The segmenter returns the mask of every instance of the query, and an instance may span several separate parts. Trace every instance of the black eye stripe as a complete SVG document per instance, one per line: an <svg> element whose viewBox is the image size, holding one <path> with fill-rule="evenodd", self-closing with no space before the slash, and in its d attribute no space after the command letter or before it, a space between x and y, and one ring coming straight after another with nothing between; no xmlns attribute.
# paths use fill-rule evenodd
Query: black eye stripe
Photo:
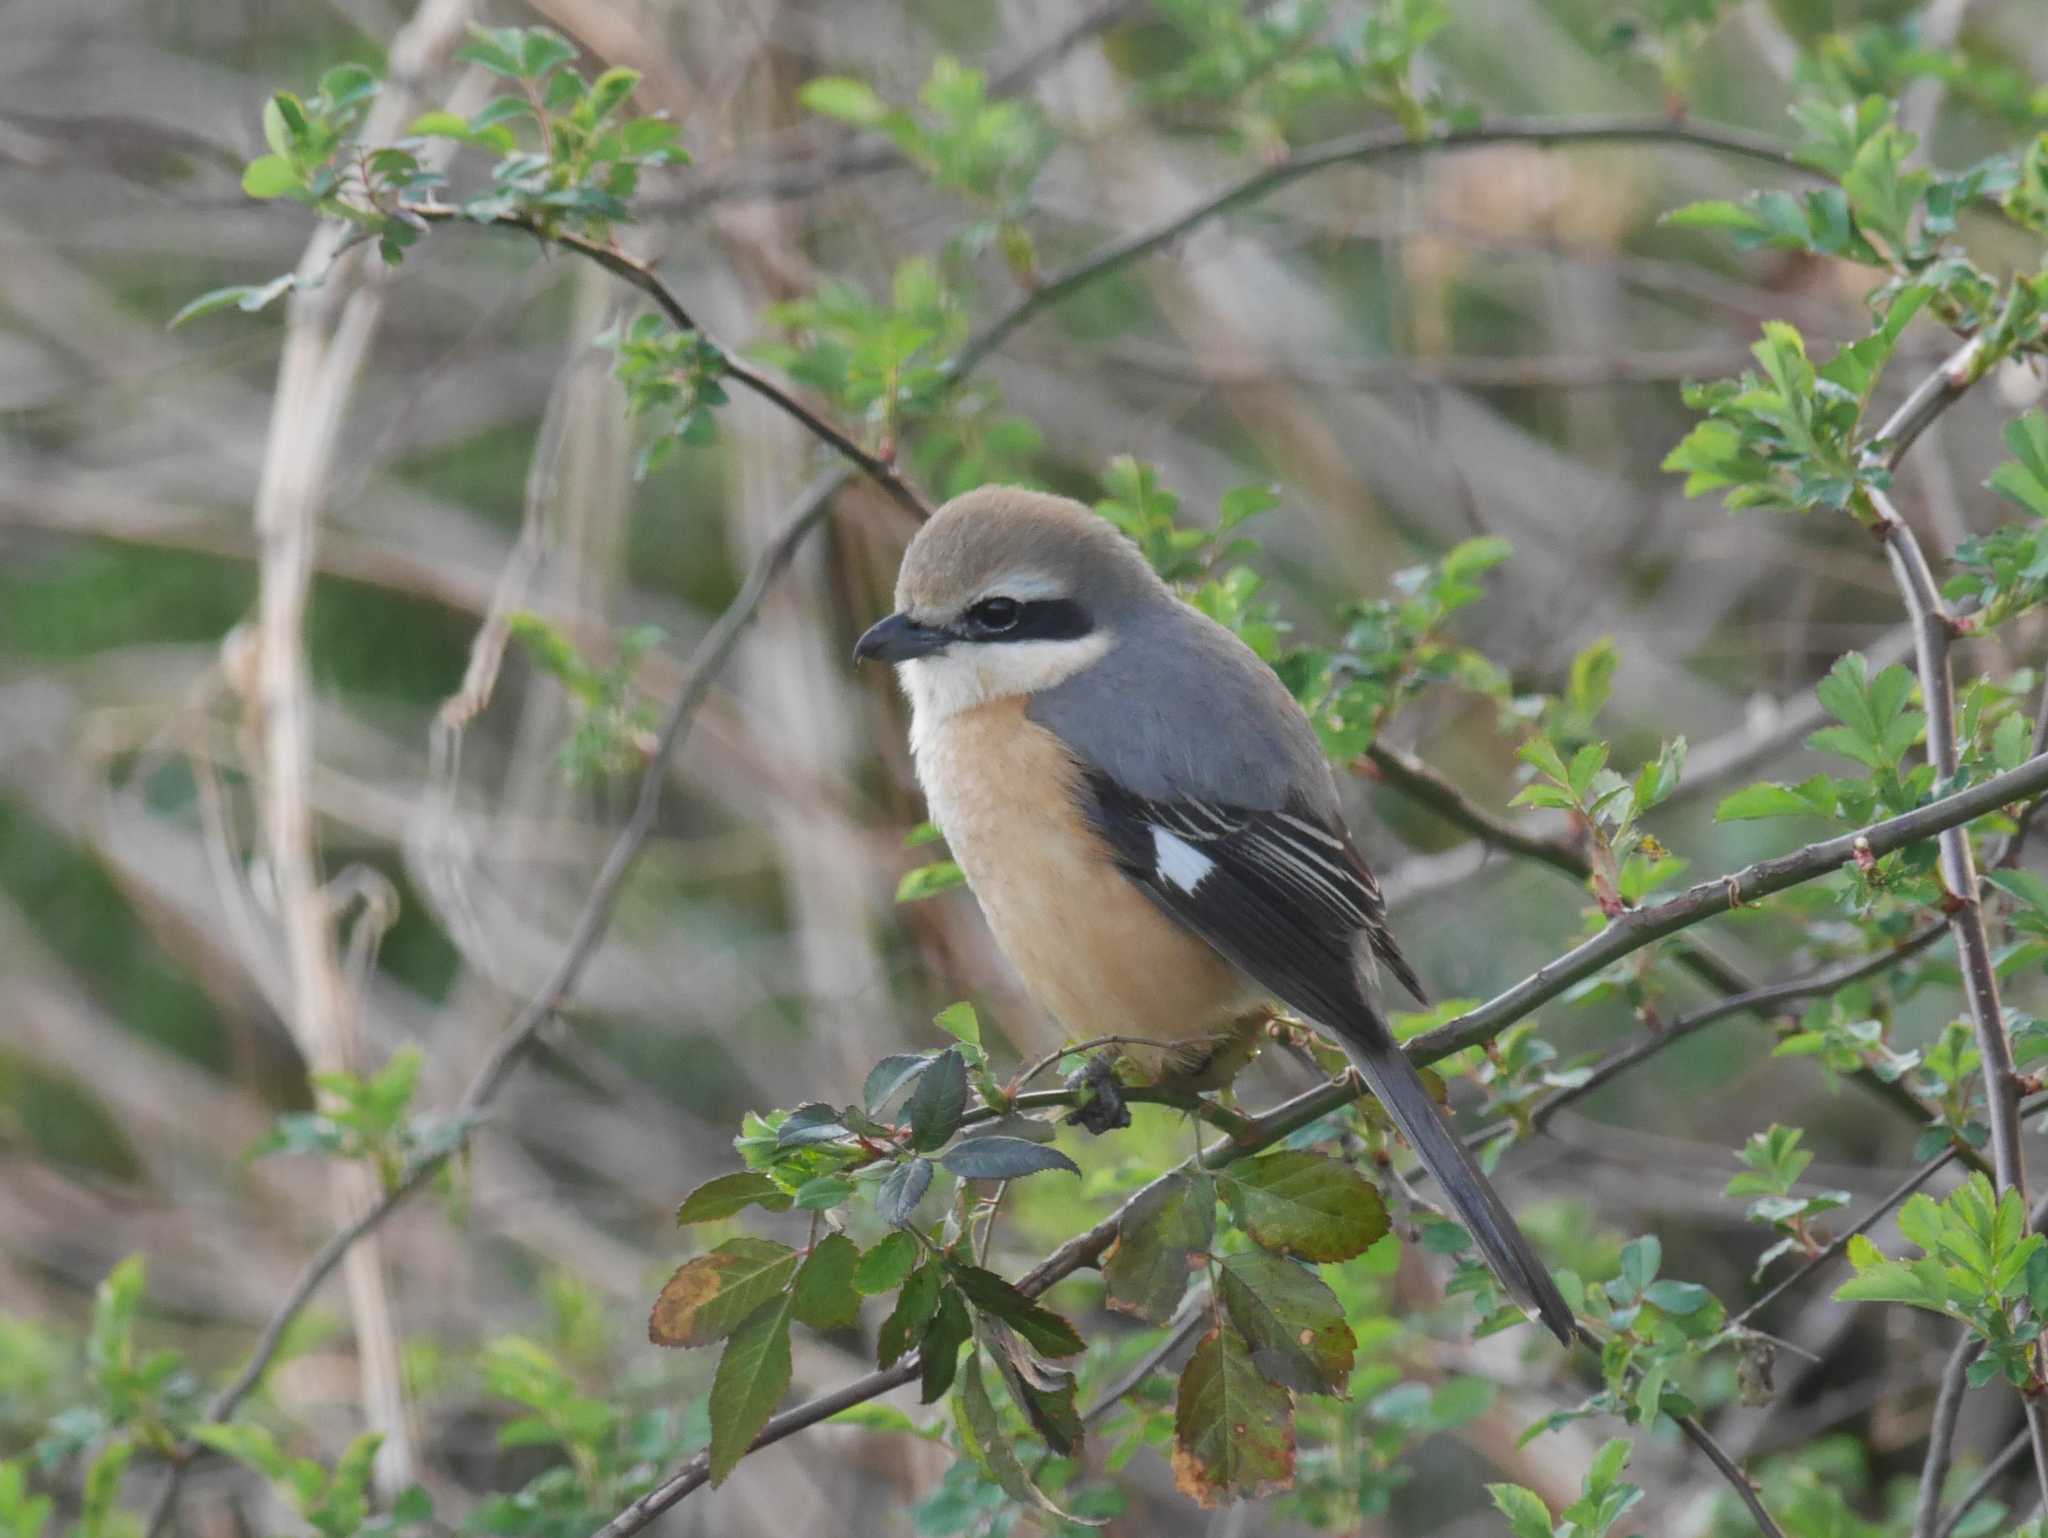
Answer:
<svg viewBox="0 0 2048 1538"><path fill-rule="evenodd" d="M990 600L985 600L968 611L961 629L967 639L991 643L1033 640L1056 640L1075 639L1088 635L1093 629L1091 618L1083 607L1073 600L1061 598L1015 602L1015 621L999 625L984 624L976 611L983 609Z"/></svg>

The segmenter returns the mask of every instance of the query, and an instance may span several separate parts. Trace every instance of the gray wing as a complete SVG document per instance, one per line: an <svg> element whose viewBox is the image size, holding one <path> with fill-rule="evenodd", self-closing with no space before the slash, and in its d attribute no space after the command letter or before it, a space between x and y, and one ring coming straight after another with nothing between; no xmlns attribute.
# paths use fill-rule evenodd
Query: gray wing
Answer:
<svg viewBox="0 0 2048 1538"><path fill-rule="evenodd" d="M1138 795L1161 801L1188 799L1269 812L1299 804L1324 823L1342 825L1336 784L1312 725L1274 672L1233 634L1163 590L1156 601L1117 621L1116 642L1098 663L1032 699L1027 714L1057 736L1084 762Z"/></svg>

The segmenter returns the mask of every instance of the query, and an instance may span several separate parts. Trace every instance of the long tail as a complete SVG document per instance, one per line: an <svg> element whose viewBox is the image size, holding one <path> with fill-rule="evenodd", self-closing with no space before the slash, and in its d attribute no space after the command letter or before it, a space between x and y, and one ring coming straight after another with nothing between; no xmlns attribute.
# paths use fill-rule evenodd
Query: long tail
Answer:
<svg viewBox="0 0 2048 1538"><path fill-rule="evenodd" d="M1574 1317L1547 1270L1490 1184L1440 1115L1416 1069L1376 1019L1344 1034L1345 1045L1372 1090L1414 1149L1495 1273L1519 1302L1540 1316L1545 1325L1568 1347L1575 1337Z"/></svg>

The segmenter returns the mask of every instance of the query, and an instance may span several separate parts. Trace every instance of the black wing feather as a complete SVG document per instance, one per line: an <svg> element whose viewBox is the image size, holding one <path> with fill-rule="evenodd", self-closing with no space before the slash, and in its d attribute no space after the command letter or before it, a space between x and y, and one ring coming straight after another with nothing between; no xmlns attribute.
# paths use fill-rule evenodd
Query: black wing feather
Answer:
<svg viewBox="0 0 2048 1538"><path fill-rule="evenodd" d="M1419 1002L1428 1002L1419 979L1392 937L1380 888L1343 830L1330 828L1303 810L1260 811L1189 799L1161 801L1135 795L1098 770L1084 773L1088 819L1114 852L1120 868L1180 922L1200 934L1243 971L1292 1007L1337 1029L1362 1009L1377 1014L1361 982L1361 940ZM1155 829L1164 829L1211 862L1215 869L1190 889L1177 885L1158 869Z"/></svg>

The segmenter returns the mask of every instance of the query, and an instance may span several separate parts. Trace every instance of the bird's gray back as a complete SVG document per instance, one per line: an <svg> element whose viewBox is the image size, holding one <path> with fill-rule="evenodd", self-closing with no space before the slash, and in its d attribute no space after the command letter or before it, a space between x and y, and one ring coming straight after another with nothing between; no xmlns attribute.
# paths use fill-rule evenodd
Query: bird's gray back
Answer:
<svg viewBox="0 0 2048 1538"><path fill-rule="evenodd" d="M1062 740L1084 763L1105 772L1134 794L1153 799L1193 798L1259 810L1303 809L1336 823L1341 816L1334 780L1314 729L1275 673L1234 634L1161 588L1156 599L1111 620L1116 641L1099 662L1032 699L1027 714Z"/></svg>

